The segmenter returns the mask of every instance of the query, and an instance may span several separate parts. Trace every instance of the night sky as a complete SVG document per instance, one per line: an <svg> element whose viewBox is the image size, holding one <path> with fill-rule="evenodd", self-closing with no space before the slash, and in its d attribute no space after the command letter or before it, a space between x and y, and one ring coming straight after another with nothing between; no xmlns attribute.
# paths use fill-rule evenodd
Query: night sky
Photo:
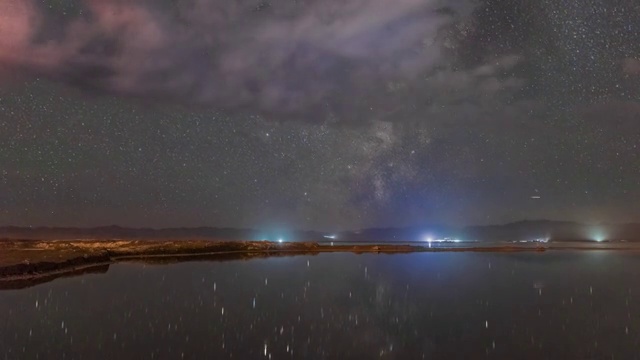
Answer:
<svg viewBox="0 0 640 360"><path fill-rule="evenodd" d="M207 226L261 227L280 226L311 229L337 229L429 223L486 224L538 218L600 222L640 221L640 165L640 3L636 0L301 0L246 1L204 0L0 0L0 225L93 226L115 224L140 227Z"/></svg>

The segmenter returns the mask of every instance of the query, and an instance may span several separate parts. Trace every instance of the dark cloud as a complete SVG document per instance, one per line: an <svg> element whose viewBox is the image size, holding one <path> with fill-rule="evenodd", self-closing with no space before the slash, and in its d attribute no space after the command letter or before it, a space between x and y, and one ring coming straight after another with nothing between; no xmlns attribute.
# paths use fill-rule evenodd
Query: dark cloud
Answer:
<svg viewBox="0 0 640 360"><path fill-rule="evenodd" d="M343 120L357 118L372 99L371 92L393 80L408 81L444 63L442 33L445 28L468 15L475 5L469 0L446 2L438 0L399 0L391 6L384 0L317 1L277 1L258 3L251 1L194 0L171 3L151 1L94 0L75 1L82 10L70 20L56 21L50 10L44 10L27 0L1 0L0 61L42 76L93 90L127 96L164 99L210 105L220 109L244 108L277 117L338 117ZM50 35L42 31L50 28L57 29Z"/></svg>

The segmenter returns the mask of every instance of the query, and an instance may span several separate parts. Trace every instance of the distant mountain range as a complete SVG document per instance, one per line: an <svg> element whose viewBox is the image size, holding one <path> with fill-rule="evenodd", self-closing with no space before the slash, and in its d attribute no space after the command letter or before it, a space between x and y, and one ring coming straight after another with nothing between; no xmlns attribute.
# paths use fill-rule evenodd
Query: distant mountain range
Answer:
<svg viewBox="0 0 640 360"><path fill-rule="evenodd" d="M543 239L549 241L619 241L640 242L640 224L636 223L622 224L586 224L575 222L543 220L530 221L526 220L500 225L474 226L460 227L438 226L421 226L400 228L368 229L350 233L349 237L357 241L370 239L371 241L390 240L401 240L410 239L419 241L429 239L454 239L487 242L499 242Z"/></svg>
<svg viewBox="0 0 640 360"><path fill-rule="evenodd" d="M640 242L640 223L620 224L585 224L574 222L537 220L535 221L522 221L501 225L456 227L436 225L430 225L396 228L372 228L355 231L346 231L335 233L327 233L315 231L275 231L248 229L207 227L154 229L150 228L130 228L114 226L87 228L41 227L18 227L12 226L0 227L0 239L150 239L195 239L295 241L378 242L393 242L422 241L428 239L445 239L472 240L485 242L494 241L513 241L543 239L554 241L619 241Z"/></svg>

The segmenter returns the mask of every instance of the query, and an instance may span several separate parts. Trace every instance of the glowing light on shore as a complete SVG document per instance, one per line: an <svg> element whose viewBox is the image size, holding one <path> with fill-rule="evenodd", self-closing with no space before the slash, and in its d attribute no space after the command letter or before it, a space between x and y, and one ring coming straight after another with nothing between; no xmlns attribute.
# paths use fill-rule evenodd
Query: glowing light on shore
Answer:
<svg viewBox="0 0 640 360"><path fill-rule="evenodd" d="M426 238L425 236L425 240L428 244L428 247L431 248L432 246L433 238L431 236L427 236Z"/></svg>
<svg viewBox="0 0 640 360"><path fill-rule="evenodd" d="M591 236L594 241L598 242L602 242L606 240L606 237L604 233L600 231L595 231Z"/></svg>

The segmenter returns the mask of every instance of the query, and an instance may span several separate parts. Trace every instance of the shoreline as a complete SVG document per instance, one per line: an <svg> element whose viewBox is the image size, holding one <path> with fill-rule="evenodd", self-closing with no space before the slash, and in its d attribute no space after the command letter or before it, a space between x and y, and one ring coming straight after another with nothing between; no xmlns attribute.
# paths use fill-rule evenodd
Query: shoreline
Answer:
<svg viewBox="0 0 640 360"><path fill-rule="evenodd" d="M323 253L386 254L396 254L422 252L491 252L495 253L534 252L544 252L550 250L614 250L618 251L639 250L635 248L595 248L571 246L520 246L511 244L502 246L452 247L433 247L414 245L392 244L368 244L330 245L311 242L227 241L183 240L0 240L0 289L16 289L32 286L62 277L80 275L98 269L102 272L106 272L111 264L126 262L140 262L158 264L192 261L224 261L285 256L316 255Z"/></svg>

